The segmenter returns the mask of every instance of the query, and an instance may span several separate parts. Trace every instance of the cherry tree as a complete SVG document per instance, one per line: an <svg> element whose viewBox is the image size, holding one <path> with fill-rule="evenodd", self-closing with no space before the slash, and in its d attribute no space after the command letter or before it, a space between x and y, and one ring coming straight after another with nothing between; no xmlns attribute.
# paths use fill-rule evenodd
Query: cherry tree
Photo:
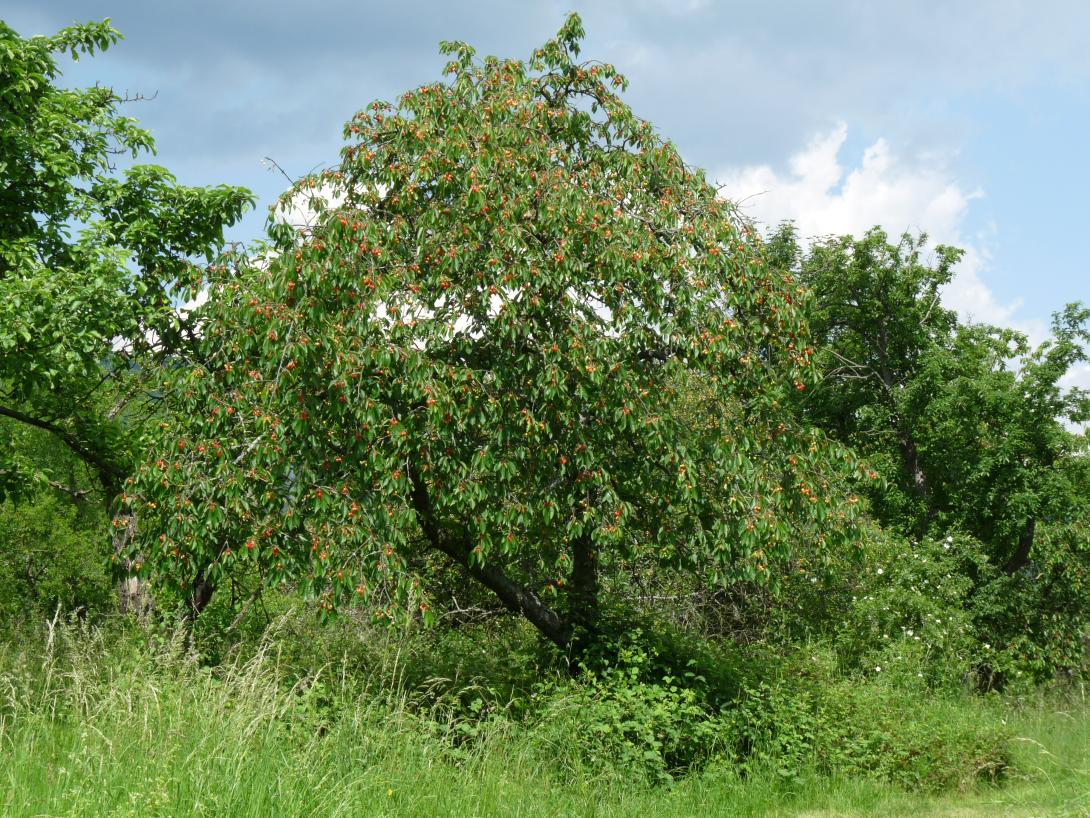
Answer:
<svg viewBox="0 0 1090 818"><path fill-rule="evenodd" d="M394 104L375 102L347 123L340 164L296 184L285 201L312 200L310 226L271 225L271 243L260 252L224 258L193 286L210 288L199 313L204 350L164 385L173 412L125 496L141 525L132 546L158 579L190 587L197 575L217 583L239 571L259 575L266 585L301 587L324 610L358 599L382 619L429 609L426 565L435 557L457 566L564 649L594 634L600 621L603 577L634 554L698 572L712 582L768 577L801 536L819 546L851 520L851 507L829 485L830 463L847 457L792 419L789 395L810 385L812 356L801 306L807 295L792 278L769 268L762 243L707 181L620 99L626 80L609 64L576 61L583 28L575 15L526 62L477 57L468 45L444 42L448 78L407 92ZM692 390L700 390L704 423L683 411Z"/></svg>

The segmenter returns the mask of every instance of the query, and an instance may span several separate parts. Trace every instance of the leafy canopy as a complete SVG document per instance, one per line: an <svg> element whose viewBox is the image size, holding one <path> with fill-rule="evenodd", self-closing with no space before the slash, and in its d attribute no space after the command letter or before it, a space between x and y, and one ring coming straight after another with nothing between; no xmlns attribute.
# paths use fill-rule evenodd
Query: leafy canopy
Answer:
<svg viewBox="0 0 1090 818"><path fill-rule="evenodd" d="M130 468L133 440L121 423L138 391L131 382L136 373L185 343L186 320L176 311L170 285L189 270L192 256L209 257L223 239L223 227L236 221L253 199L246 190L231 187L197 188L178 185L165 168L138 164L119 174L114 162L154 150L151 135L118 111L123 100L109 88L61 89L57 55L91 55L112 46L121 36L105 22L76 25L49 37L23 38L0 21L0 415L48 431L89 465L111 498ZM0 494L25 494L34 482L51 477L42 466L20 457L5 426L0 428Z"/></svg>
<svg viewBox="0 0 1090 818"><path fill-rule="evenodd" d="M770 270L760 242L712 187L616 95L626 82L610 64L576 62L582 25L575 15L527 62L476 57L467 44L443 43L449 79L406 92L395 105L375 102L347 123L340 165L296 185L284 202L310 201L312 225L271 224L272 246L252 257L230 257L210 272L201 355L168 386L175 419L163 428L154 460L142 467L127 499L139 517L145 559L167 582L256 570L270 583L300 583L327 611L344 598L361 597L383 618L419 586L421 559L432 551L461 566L561 646L580 628L594 629L602 573L636 551L720 579L767 576L769 562L786 557L796 536L833 537L851 510L838 508L824 475L833 452L785 412L789 394L810 384L812 355L800 306L806 294L789 276ZM680 392L698 382L703 406L733 423L694 424L676 409ZM825 534L806 528L815 519L826 520Z"/></svg>

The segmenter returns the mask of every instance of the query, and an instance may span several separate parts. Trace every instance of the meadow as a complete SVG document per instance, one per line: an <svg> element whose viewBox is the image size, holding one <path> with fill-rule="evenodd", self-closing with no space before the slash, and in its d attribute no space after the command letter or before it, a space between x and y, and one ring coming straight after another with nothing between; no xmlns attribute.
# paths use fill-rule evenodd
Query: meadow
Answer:
<svg viewBox="0 0 1090 818"><path fill-rule="evenodd" d="M331 660L319 669L299 674L299 662L315 645L290 645L294 637L282 631L212 665L202 662L184 633L153 634L136 627L91 628L62 623L0 649L0 814L14 818L37 816L173 816L681 816L1073 816L1090 814L1090 702L1078 686L1036 693L1028 697L947 698L944 719L1001 723L1006 767L993 781L971 777L935 793L822 768L816 755L787 770L775 756L755 766L733 763L728 752L716 753L683 775L656 781L614 757L596 757L581 710L587 707L587 681L539 687L532 714L515 715L511 689L499 690L491 657L447 656L448 661L476 662L482 678L419 678L424 648L419 636L373 632L353 645L330 641L321 648ZM886 724L925 719L933 700L916 712L893 714Z"/></svg>

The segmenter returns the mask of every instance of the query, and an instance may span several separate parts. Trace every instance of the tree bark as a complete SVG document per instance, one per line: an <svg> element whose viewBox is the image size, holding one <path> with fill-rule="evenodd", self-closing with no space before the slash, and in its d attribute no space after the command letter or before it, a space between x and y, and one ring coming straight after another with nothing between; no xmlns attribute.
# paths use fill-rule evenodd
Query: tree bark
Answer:
<svg viewBox="0 0 1090 818"><path fill-rule="evenodd" d="M187 617L190 621L194 621L210 603L215 591L215 585L210 581L206 579L202 571L198 575L193 585L188 601L188 608Z"/></svg>
<svg viewBox="0 0 1090 818"><path fill-rule="evenodd" d="M933 507L927 479L922 467L917 446L914 437L900 414L895 396L895 385L888 354L888 339L885 327L880 325L878 331L879 377L884 389L888 408L891 413L902 455L904 467L914 494L927 506L926 521L929 525L936 515L938 510Z"/></svg>
<svg viewBox="0 0 1090 818"><path fill-rule="evenodd" d="M929 496L927 480L921 465L919 454L913 436L903 428L903 423L898 420L898 437L906 472L910 479L913 490L919 499L927 501ZM929 518L933 516L928 502Z"/></svg>
<svg viewBox="0 0 1090 818"><path fill-rule="evenodd" d="M597 556L596 549L589 534L584 533L573 542L573 567L568 602L568 616L575 640L585 647L597 631L599 623L599 585Z"/></svg>

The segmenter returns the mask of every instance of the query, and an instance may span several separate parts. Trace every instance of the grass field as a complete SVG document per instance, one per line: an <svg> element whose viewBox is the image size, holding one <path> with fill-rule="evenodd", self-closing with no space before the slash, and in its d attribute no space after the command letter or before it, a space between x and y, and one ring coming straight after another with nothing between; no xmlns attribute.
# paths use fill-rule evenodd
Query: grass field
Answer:
<svg viewBox="0 0 1090 818"><path fill-rule="evenodd" d="M210 671L178 651L164 650L151 661L146 654L72 644L40 663L11 645L0 649L0 814L8 818L39 816L354 816L640 816L916 816L1090 816L1090 705L1078 695L1008 704L1015 766L1000 786L930 796L903 792L889 785L812 775L786 781L775 774L745 777L715 764L668 787L634 785L621 770L594 773L556 752L549 742L499 722L460 746L436 733L433 719L420 716L402 695L354 696L332 670L295 686L284 685L272 651Z"/></svg>

